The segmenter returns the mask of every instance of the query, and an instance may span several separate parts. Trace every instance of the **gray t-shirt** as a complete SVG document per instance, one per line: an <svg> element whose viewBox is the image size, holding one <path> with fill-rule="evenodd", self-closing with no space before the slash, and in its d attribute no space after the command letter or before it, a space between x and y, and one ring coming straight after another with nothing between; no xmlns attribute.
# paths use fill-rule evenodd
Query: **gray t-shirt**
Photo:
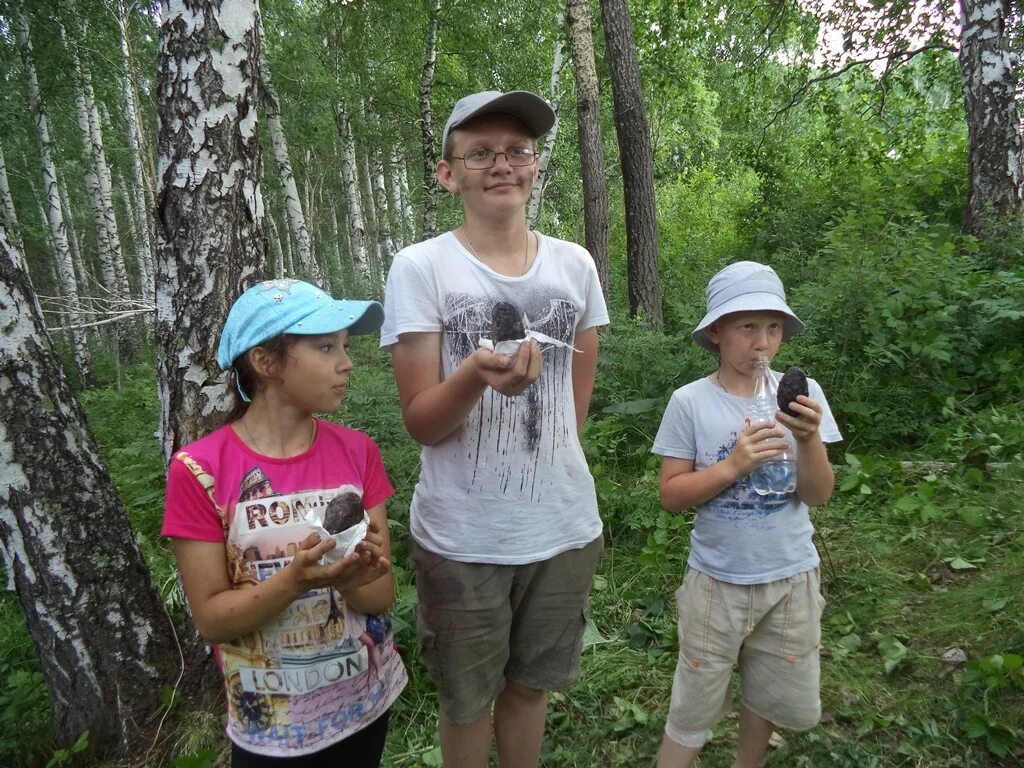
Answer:
<svg viewBox="0 0 1024 768"><path fill-rule="evenodd" d="M750 487L749 479L744 477L698 508L691 536L690 566L726 583L743 584L767 583L815 568L820 561L812 541L813 529L806 506L794 494L761 496ZM652 449L655 454L694 461L694 471L703 470L728 457L744 427L744 419L751 399L728 394L706 377L675 390L670 399ZM812 378L809 382L809 394L823 409L819 431L823 442L838 442L842 437L821 388ZM779 423L795 452L796 444L786 428Z"/></svg>
<svg viewBox="0 0 1024 768"><path fill-rule="evenodd" d="M422 547L455 561L505 564L536 562L592 542L602 531L593 482L577 434L572 381L573 343L577 332L609 322L594 262L584 247L538 234L538 255L525 275L513 278L496 273L469 253L450 232L399 251L389 272L385 298L385 321L381 331L381 347L396 343L400 334L411 332L442 332L442 374L446 379L477 348L480 337L492 339L497 314L520 318L524 330L542 334L543 363L540 378L523 393L512 399L488 388L460 428L439 444L421 448L421 471L411 505L411 534Z"/></svg>

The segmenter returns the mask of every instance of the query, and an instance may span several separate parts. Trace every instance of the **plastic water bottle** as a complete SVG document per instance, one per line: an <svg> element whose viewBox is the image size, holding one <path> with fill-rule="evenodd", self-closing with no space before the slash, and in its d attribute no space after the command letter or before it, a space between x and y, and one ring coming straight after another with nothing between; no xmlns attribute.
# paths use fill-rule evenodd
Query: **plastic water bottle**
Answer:
<svg viewBox="0 0 1024 768"><path fill-rule="evenodd" d="M762 495L791 493L795 491L797 475L795 457L787 442L783 453L758 465L750 474L750 483L755 492ZM762 357L758 361L758 365L755 373L754 392L747 416L751 423L762 422L774 422L777 408L777 383L771 369L767 358Z"/></svg>

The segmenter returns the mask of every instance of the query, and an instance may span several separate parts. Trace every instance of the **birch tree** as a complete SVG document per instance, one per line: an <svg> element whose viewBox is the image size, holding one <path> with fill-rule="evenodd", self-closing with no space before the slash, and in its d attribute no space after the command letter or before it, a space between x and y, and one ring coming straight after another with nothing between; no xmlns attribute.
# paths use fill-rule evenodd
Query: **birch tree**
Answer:
<svg viewBox="0 0 1024 768"><path fill-rule="evenodd" d="M163 0L157 83L159 125L157 219L156 328L158 351L158 385L161 407L160 439L167 461L181 445L208 432L220 422L226 404L225 380L215 363L220 331L230 303L254 278L266 276L266 257L262 231L264 211L260 188L260 156L257 126L259 57L258 0L223 0L196 5L186 0Z"/></svg>
<svg viewBox="0 0 1024 768"><path fill-rule="evenodd" d="M539 176L532 190L527 209L527 222L530 229L534 226L538 216L543 195L548 182L547 169L557 137L559 110L562 92L560 81L561 71L563 67L563 35L564 13L560 10L556 13L555 40L549 90L549 102L555 114L556 120L546 137L539 161Z"/></svg>
<svg viewBox="0 0 1024 768"><path fill-rule="evenodd" d="M66 315L74 358L82 382L90 386L93 382L92 362L85 334L81 331L80 302L74 271L74 266L67 236L59 193L56 168L53 160L48 118L41 97L31 42L29 23L23 7L15 5L13 21L25 72L27 100L32 115L39 144L43 192L45 196L45 213L59 281L59 288L66 302Z"/></svg>
<svg viewBox="0 0 1024 768"><path fill-rule="evenodd" d="M592 35L589 0L568 0L568 31L570 40L577 100L577 129L582 176L585 235L585 244L595 261L603 294L608 302L610 265L609 246L608 196L605 173L601 129L601 109Z"/></svg>
<svg viewBox="0 0 1024 768"><path fill-rule="evenodd" d="M15 253L21 261L21 267L27 271L23 258L23 242L21 238L17 215L9 184L2 144L0 144L0 226L4 227L8 233L10 242L14 249Z"/></svg>
<svg viewBox="0 0 1024 768"><path fill-rule="evenodd" d="M437 56L437 37L441 0L432 0L429 11L425 33L424 56L419 89L419 104L423 157L423 210L421 238L426 239L435 236L437 225L438 185L435 173L438 159L433 127L432 108L431 101Z"/></svg>
<svg viewBox="0 0 1024 768"><path fill-rule="evenodd" d="M117 0L116 17L118 28L121 66L122 109L129 146L132 175L132 185L128 189L128 207L135 218L140 238L138 242L141 291L142 296L148 300L153 297L155 289L153 276L155 255L153 222L152 185L147 173L149 152L142 133L128 30L128 20L123 0Z"/></svg>
<svg viewBox="0 0 1024 768"><path fill-rule="evenodd" d="M642 313L647 324L655 330L662 327L662 300L658 268L656 208L655 204L652 147L644 106L632 26L626 0L601 0L601 10L612 79L615 120L623 177L627 247L627 273L630 313L633 318Z"/></svg>
<svg viewBox="0 0 1024 768"><path fill-rule="evenodd" d="M404 164L400 159L397 146L392 143L386 167L389 196L388 200L389 208L392 214L392 232L395 245L395 251L400 250L409 240L411 233L407 225L409 224L408 214L402 207L403 194L402 195L400 174L404 172Z"/></svg>
<svg viewBox="0 0 1024 768"><path fill-rule="evenodd" d="M274 155L281 182L284 199L284 206L290 232L295 244L296 254L304 272L313 283L320 283L323 279L323 274L313 258L311 240L292 169L288 146L282 123L280 103L273 82L265 51L260 51L260 75L266 119Z"/></svg>
<svg viewBox="0 0 1024 768"><path fill-rule="evenodd" d="M90 747L128 747L161 704L161 686L179 678L181 656L169 618L134 537L118 491L104 465L48 337L37 302L18 258L0 227L0 338L0 535L7 573L13 580L50 697L57 744L67 746L88 730Z"/></svg>
<svg viewBox="0 0 1024 768"><path fill-rule="evenodd" d="M358 171L350 118L344 103L338 102L335 106L335 114L341 145L341 176L346 202L349 238L351 258L358 273L367 286L372 285L369 260L366 244L366 234L357 175Z"/></svg>
<svg viewBox="0 0 1024 768"><path fill-rule="evenodd" d="M964 92L968 130L968 195L964 229L969 233L984 237L999 224L1007 223L1019 231L1024 227L1024 130L1018 105L1020 67L1024 57L1024 8L1011 0L961 0L961 28L959 62Z"/></svg>

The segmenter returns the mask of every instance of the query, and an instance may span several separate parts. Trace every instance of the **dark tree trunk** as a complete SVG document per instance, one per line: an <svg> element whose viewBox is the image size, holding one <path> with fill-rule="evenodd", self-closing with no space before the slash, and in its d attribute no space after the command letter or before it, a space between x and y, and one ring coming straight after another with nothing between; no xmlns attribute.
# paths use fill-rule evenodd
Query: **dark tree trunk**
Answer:
<svg viewBox="0 0 1024 768"><path fill-rule="evenodd" d="M232 300L252 281L266 277L266 251L262 228L264 211L260 188L260 157L257 124L259 65L258 0L217 0L193 6L164 3L157 83L159 127L159 169L157 211L156 329L161 410L161 437L166 460L182 445L212 430L221 420L226 403L224 379L215 362L222 323Z"/></svg>
<svg viewBox="0 0 1024 768"><path fill-rule="evenodd" d="M441 0L431 0L425 35L424 60L421 75L419 98L421 130L423 153L423 230L421 234L423 239L435 236L437 223L438 187L435 174L435 170L438 160L432 123L432 114L431 99L437 55L437 34Z"/></svg>
<svg viewBox="0 0 1024 768"><path fill-rule="evenodd" d="M586 247L594 258L606 304L609 299L609 277L610 267L609 244L608 199L603 153L599 84L594 54L589 0L568 0L568 26L577 96L577 114L578 138L583 186Z"/></svg>
<svg viewBox="0 0 1024 768"><path fill-rule="evenodd" d="M161 705L161 685L175 683L181 669L181 656L170 621L139 550L117 490L100 459L95 444L48 337L34 293L4 232L0 229L0 531L8 575L12 578L50 695L56 740L66 746L88 729L90 747L128 747Z"/></svg>
<svg viewBox="0 0 1024 768"><path fill-rule="evenodd" d="M612 80L615 120L623 177L625 213L627 228L627 274L631 317L641 314L651 328L662 328L662 302L657 255L657 233L652 146L646 119L632 27L626 0L601 0L601 10Z"/></svg>
<svg viewBox="0 0 1024 768"><path fill-rule="evenodd" d="M959 62L965 97L969 145L968 170L969 176L968 197L964 228L970 234L984 236L998 226L1011 226L1019 231L1024 223L1024 139L1020 114L1016 100L1024 39L1024 6L1011 0L961 0L961 39Z"/></svg>

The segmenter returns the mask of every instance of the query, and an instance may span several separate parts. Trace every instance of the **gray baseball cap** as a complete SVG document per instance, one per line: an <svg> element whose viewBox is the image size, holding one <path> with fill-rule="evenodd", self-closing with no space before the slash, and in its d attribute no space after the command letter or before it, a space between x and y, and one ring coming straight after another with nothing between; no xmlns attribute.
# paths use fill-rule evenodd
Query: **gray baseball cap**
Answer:
<svg viewBox="0 0 1024 768"><path fill-rule="evenodd" d="M525 91L515 91L504 93L497 91L482 91L462 98L456 104L444 128L441 144L442 155L445 153L449 132L479 116L492 113L504 113L514 116L523 122L534 138L538 138L548 132L554 124L556 119L555 113L546 101L534 93Z"/></svg>

